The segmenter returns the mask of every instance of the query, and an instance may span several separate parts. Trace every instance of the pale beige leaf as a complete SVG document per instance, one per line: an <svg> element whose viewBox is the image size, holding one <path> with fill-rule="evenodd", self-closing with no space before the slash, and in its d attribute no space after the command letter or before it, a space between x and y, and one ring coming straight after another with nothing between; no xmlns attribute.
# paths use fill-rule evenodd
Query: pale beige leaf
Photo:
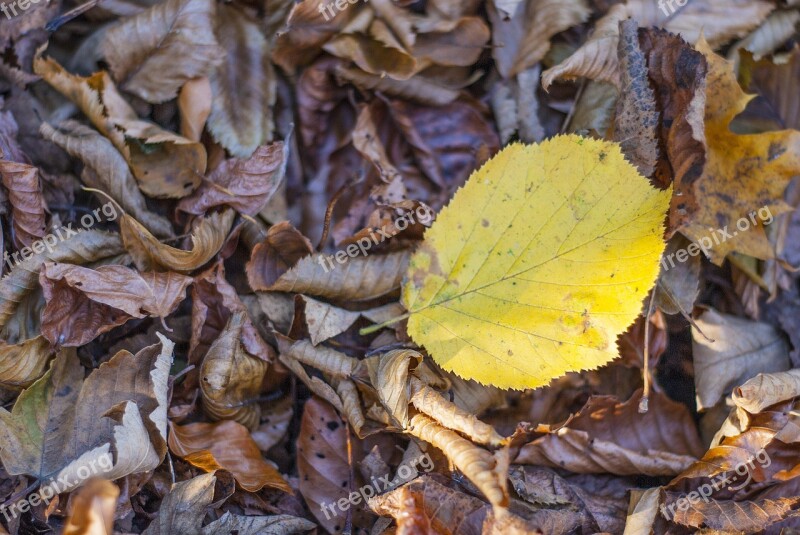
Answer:
<svg viewBox="0 0 800 535"><path fill-rule="evenodd" d="M351 377L359 364L358 360L343 353L324 346L316 346L305 340L292 341L285 337L277 335L278 345L281 355L318 369L325 373L344 378Z"/></svg>
<svg viewBox="0 0 800 535"><path fill-rule="evenodd" d="M272 109L276 98L276 79L269 53L269 47L257 21L244 14L242 10L232 5L220 4L217 8L216 35L226 55L225 60L211 72L210 79L213 96L211 114L208 120L208 129L214 138L233 155L242 158L248 158L257 147L272 140L274 125Z"/></svg>
<svg viewBox="0 0 800 535"><path fill-rule="evenodd" d="M307 325L312 344L317 345L326 340L334 337L349 329L352 325L361 315L359 312L352 312L308 297L302 296L301 298L305 305L304 311Z"/></svg>
<svg viewBox="0 0 800 535"><path fill-rule="evenodd" d="M771 325L719 313L712 309L707 311L695 321L702 334L692 327L695 384L698 410L703 410L712 407L725 395L731 392L733 388L759 373L767 373L780 372L789 369L789 349L785 340Z"/></svg>
<svg viewBox="0 0 800 535"><path fill-rule="evenodd" d="M740 48L752 52L756 60L773 52L793 35L800 17L800 13L796 10L780 10L774 12L755 30L746 37L733 45L727 59L738 59L738 52Z"/></svg>
<svg viewBox="0 0 800 535"><path fill-rule="evenodd" d="M410 369L414 369L424 359L418 351L402 349L389 351L379 356L377 367L369 366L372 386L376 389L379 399L388 412L402 429L408 426L410 395L408 380Z"/></svg>
<svg viewBox="0 0 800 535"><path fill-rule="evenodd" d="M293 401L291 397L287 396L280 400L262 408L262 418L263 422L251 435L257 444L260 450L265 452L274 446L285 437L294 414L293 405Z"/></svg>
<svg viewBox="0 0 800 535"><path fill-rule="evenodd" d="M492 454L463 438L453 431L447 429L426 416L421 414L416 414L411 419L407 432L420 439L431 444L441 450L456 467L469 478L494 506L506 506L508 502L508 495L505 487L506 479L506 473L497 473L500 464Z"/></svg>
<svg viewBox="0 0 800 535"><path fill-rule="evenodd" d="M216 3L211 0L166 0L137 15L127 18L106 32L101 47L116 80L122 83L123 88L150 102L159 103L175 97L183 84L193 78L208 75L213 67L222 61L223 54L215 39L214 24Z"/></svg>
<svg viewBox="0 0 800 535"><path fill-rule="evenodd" d="M654 487L643 491L636 489L631 489L630 505L623 535L650 535L658 512L658 508L660 500L661 487Z"/></svg>
<svg viewBox="0 0 800 535"><path fill-rule="evenodd" d="M169 270L186 273L201 267L212 259L220 250L231 228L235 215L232 210L228 209L221 212L216 212L201 219L191 236L193 248L189 251L175 248L160 242L139 222L125 213L120 217L120 230L125 247L131 255L138 269L142 271Z"/></svg>
<svg viewBox="0 0 800 535"><path fill-rule="evenodd" d="M246 352L241 342L242 333L246 317L245 311L235 311L231 317L226 327L210 347L202 362L200 369L200 392L205 412L215 420L234 420L254 430L260 422L261 410L257 400L263 379L268 367L266 362Z"/></svg>
<svg viewBox="0 0 800 535"><path fill-rule="evenodd" d="M321 254L315 254L302 258L294 267L284 274L272 286L252 289L301 293L329 299L366 300L379 297L399 288L408 263L409 251L404 251L382 255L376 254L365 257L360 256L348 259L342 264L338 263L331 257Z"/></svg>
<svg viewBox="0 0 800 535"><path fill-rule="evenodd" d="M364 414L362 408L361 403L355 383L348 379L340 379L336 381L336 391L340 398L342 403L343 414L347 419L350 424L357 435L361 436L361 432L365 422Z"/></svg>
<svg viewBox="0 0 800 535"><path fill-rule="evenodd" d="M328 384L316 377L310 377L304 368L301 362L281 352L278 359L296 376L308 387L310 391L329 403L340 412L344 412L342 401L336 391Z"/></svg>
<svg viewBox="0 0 800 535"><path fill-rule="evenodd" d="M732 396L733 402L736 406L752 414L760 413L764 409L774 404L800 396L800 369L792 369L784 372L770 373L760 373L733 390Z"/></svg>
<svg viewBox="0 0 800 535"><path fill-rule="evenodd" d="M503 439L492 426L481 421L474 415L461 409L453 403L415 377L410 377L411 396L410 400L416 409L430 416L446 427L462 433L474 442L495 447L502 445Z"/></svg>
<svg viewBox="0 0 800 535"><path fill-rule="evenodd" d="M173 237L172 225L167 219L148 210L145 200L124 158L107 139L91 129L72 121L65 121L56 129L44 121L40 127L40 132L43 137L52 141L72 156L81 160L84 165L81 175L83 182L89 187L103 191L140 222L146 228L155 235L162 238ZM105 197L98 195L102 202L108 202Z"/></svg>

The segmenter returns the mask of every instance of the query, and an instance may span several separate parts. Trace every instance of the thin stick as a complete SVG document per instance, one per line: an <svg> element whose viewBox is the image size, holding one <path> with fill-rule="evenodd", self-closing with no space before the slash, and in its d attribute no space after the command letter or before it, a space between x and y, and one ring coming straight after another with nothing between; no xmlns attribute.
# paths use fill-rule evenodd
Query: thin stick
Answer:
<svg viewBox="0 0 800 535"><path fill-rule="evenodd" d="M642 397L639 404L638 413L646 413L648 409L650 390L651 385L650 382L649 357L650 319L653 309L655 300L655 293L657 286L656 284L651 291L648 309L645 319L644 348L644 356L643 375L644 387Z"/></svg>

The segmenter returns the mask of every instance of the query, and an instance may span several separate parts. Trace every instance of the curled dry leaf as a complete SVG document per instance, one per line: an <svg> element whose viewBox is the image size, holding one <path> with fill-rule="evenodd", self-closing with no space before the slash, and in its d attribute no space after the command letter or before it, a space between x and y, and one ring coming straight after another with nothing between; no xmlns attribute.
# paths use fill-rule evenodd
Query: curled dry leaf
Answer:
<svg viewBox="0 0 800 535"><path fill-rule="evenodd" d="M301 258L292 268L278 278L272 285L264 286L250 279L251 287L258 291L279 291L306 294L327 299L354 300L360 301L377 298L399 288L410 255L407 250L397 252L365 256L347 257L344 264L336 264L332 257L322 254L315 254Z"/></svg>
<svg viewBox="0 0 800 535"><path fill-rule="evenodd" d="M303 312L312 344L317 345L346 331L362 315L358 312L353 312L304 296L296 296L296 302L303 302Z"/></svg>
<svg viewBox="0 0 800 535"><path fill-rule="evenodd" d="M85 230L58 242L52 249L30 255L19 264L14 267L7 275L0 280L0 326L4 326L12 316L18 305L32 292L38 287L39 270L44 263L49 260L55 262L67 262L75 264L82 264L97 261L123 253L124 249L118 235L95 230Z"/></svg>
<svg viewBox="0 0 800 535"><path fill-rule="evenodd" d="M213 96L211 114L208 120L208 130L216 140L236 157L247 158L261 145L271 140L274 128L272 110L276 96L276 80L267 42L258 23L247 15L238 7L221 3L217 8L215 30L220 45L225 52L225 60L212 70L210 80Z"/></svg>
<svg viewBox="0 0 800 535"><path fill-rule="evenodd" d="M167 219L148 210L145 200L123 156L115 150L111 142L90 128L72 121L65 121L57 129L46 123L41 123L40 132L43 137L52 141L71 155L81 160L84 165L81 177L87 186L103 191L151 232L158 237L173 237L172 225ZM106 198L102 196L102 201L106 202Z"/></svg>
<svg viewBox="0 0 800 535"><path fill-rule="evenodd" d="M447 457L486 497L493 506L505 507L508 503L508 497L505 484L507 474L502 470L502 465L495 456L474 444L422 414L416 414L411 419L406 432L442 450Z"/></svg>
<svg viewBox="0 0 800 535"><path fill-rule="evenodd" d="M181 120L181 135L193 141L199 141L211 110L212 102L212 92L210 82L207 77L199 77L186 82L181 89L178 99L178 104Z"/></svg>
<svg viewBox="0 0 800 535"><path fill-rule="evenodd" d="M8 199L11 205L14 236L16 243L20 248L31 245L34 241L43 237L46 229L46 219L38 169L31 165L7 160L8 155L3 155L0 149L0 175L3 185L8 191Z"/></svg>
<svg viewBox="0 0 800 535"><path fill-rule="evenodd" d="M239 516L226 512L218 519L203 527L203 521L214 500L214 491L216 479L214 473L208 473L174 484L159 506L157 515L142 535L217 535L223 533L235 533L239 535L289 535L306 532L316 527L313 523L307 520L289 515L259 516Z"/></svg>
<svg viewBox="0 0 800 535"><path fill-rule="evenodd" d="M262 382L268 367L267 363L246 351L241 341L242 334L246 319L246 311L234 311L227 325L218 338L211 345L201 364L200 371L201 380L200 389L205 412L215 420L229 419L237 421L250 429L256 429L260 421L261 409L257 402Z"/></svg>
<svg viewBox="0 0 800 535"><path fill-rule="evenodd" d="M703 449L694 422L685 406L671 400L662 394L652 393L649 399L649 411L643 414L638 412L641 389L630 399L622 404L612 396L593 396L575 417L562 426L546 426L548 434L533 441L522 447L514 462L563 468L576 473L609 473L619 475L673 475L681 472L701 456Z"/></svg>
<svg viewBox="0 0 800 535"><path fill-rule="evenodd" d="M358 360L338 351L322 346L316 346L305 340L292 341L284 336L278 336L278 344L281 355L318 369L327 374L343 378L351 377L359 364Z"/></svg>
<svg viewBox="0 0 800 535"><path fill-rule="evenodd" d="M209 75L212 68L221 62L224 55L215 38L214 25L216 4L211 0L168 0L153 6L137 15L125 19L105 32L101 46L104 55L116 80L128 91L150 102L158 103L174 98L182 85L194 78ZM175 58L182 58L180 62L175 63Z"/></svg>
<svg viewBox="0 0 800 535"><path fill-rule="evenodd" d="M157 270L170 270L182 273L187 273L201 267L211 260L219 251L224 243L232 226L235 214L232 210L227 209L221 212L215 212L200 219L191 236L192 250L182 250L161 243L139 222L127 214L122 214L120 218L120 231L125 247L132 257L138 269L142 271Z"/></svg>
<svg viewBox="0 0 800 535"><path fill-rule="evenodd" d="M790 10L778 10L770 14L764 22L755 30L746 37L733 45L728 55L729 59L738 59L739 50L743 49L754 54L755 60L772 53L793 35L800 17L800 13L795 9Z"/></svg>
<svg viewBox="0 0 800 535"><path fill-rule="evenodd" d="M410 400L416 409L427 414L446 427L460 432L474 442L498 448L504 440L492 426L481 421L474 415L461 409L432 388L425 384L417 378L412 376L409 381L411 392Z"/></svg>
<svg viewBox="0 0 800 535"><path fill-rule="evenodd" d="M335 382L336 391L340 398L342 406L342 412L357 435L362 436L362 429L365 424L365 419L360 398L355 383L349 379L336 379Z"/></svg>
<svg viewBox="0 0 800 535"><path fill-rule="evenodd" d="M174 344L158 333L160 343L143 349L135 355L122 350L83 380L84 371L73 350L64 351L54 361L49 371L19 396L11 412L0 408L0 418L6 430L0 437L0 458L9 475L28 474L43 480L50 478L60 481L59 492L67 492L80 484L82 471L96 473L98 465L103 468L102 477L112 480L154 469L161 464L167 449L166 440L167 383Z"/></svg>
<svg viewBox="0 0 800 535"><path fill-rule="evenodd" d="M781 334L768 324L755 322L729 315L719 313L712 309L707 311L695 321L702 334L692 327L696 395L698 410L712 408L721 398L747 379L759 373L780 372L789 369L789 349Z"/></svg>
<svg viewBox="0 0 800 535"><path fill-rule="evenodd" d="M434 106L442 106L452 102L459 97L459 90L439 83L434 79L428 79L424 77L424 73L420 73L407 80L398 80L369 73L355 67L337 66L335 72L338 77L353 84L361 89L378 91L387 95Z"/></svg>
<svg viewBox="0 0 800 535"><path fill-rule="evenodd" d="M674 521L681 525L696 528L707 528L724 532L751 533L760 532L774 523L793 515L797 505L800 501L800 497L795 496L775 499L735 501L711 499L701 500L689 504L687 508L681 509L673 506L674 513ZM665 500L667 506L673 505L684 494L667 492Z"/></svg>
<svg viewBox="0 0 800 535"><path fill-rule="evenodd" d="M205 182L191 195L181 200L178 205L178 209L191 214L200 215L215 207L228 206L243 214L252 216L258 213L270 200L284 181L288 156L288 146L281 142L258 147L248 159L227 159L210 173Z"/></svg>
<svg viewBox="0 0 800 535"><path fill-rule="evenodd" d="M63 535L112 535L117 499L120 493L120 489L110 481L99 479L92 479L71 497L69 510L63 530Z"/></svg>
<svg viewBox="0 0 800 535"><path fill-rule="evenodd" d="M409 415L408 409L410 402L409 371L414 368L422 361L423 357L419 352L412 350L392 350L379 356L377 368L369 367L371 382L375 389L381 402L389 414L399 424L400 428L407 428Z"/></svg>
<svg viewBox="0 0 800 535"><path fill-rule="evenodd" d="M311 254L313 250L312 243L286 220L270 227L263 241L255 245L252 251L250 259L246 266L247 277L251 288L257 290L271 287L284 273L297 264L300 259Z"/></svg>
<svg viewBox="0 0 800 535"><path fill-rule="evenodd" d="M0 341L0 386L13 389L26 388L44 373L53 355L53 351L47 339L39 335L35 337L13 345Z"/></svg>
<svg viewBox="0 0 800 535"><path fill-rule="evenodd" d="M34 70L56 89L76 104L98 130L109 139L125 158L143 191L153 197L179 198L188 194L198 186L206 169L206 152L204 146L161 128L154 123L140 120L131 106L122 97L105 71L98 72L87 78L71 74L51 58L43 58L41 48L34 59Z"/></svg>
<svg viewBox="0 0 800 535"><path fill-rule="evenodd" d="M231 472L242 488L250 492L256 492L266 486L292 493L292 489L274 466L264 460L258 446L245 426L233 421L227 420L216 424L194 423L183 426L170 424L169 447L171 452L192 464L208 472L223 469Z"/></svg>
<svg viewBox="0 0 800 535"><path fill-rule="evenodd" d="M752 414L759 413L766 408L777 403L800 396L800 369L792 369L784 372L770 373L760 373L733 390L732 399L736 406Z"/></svg>

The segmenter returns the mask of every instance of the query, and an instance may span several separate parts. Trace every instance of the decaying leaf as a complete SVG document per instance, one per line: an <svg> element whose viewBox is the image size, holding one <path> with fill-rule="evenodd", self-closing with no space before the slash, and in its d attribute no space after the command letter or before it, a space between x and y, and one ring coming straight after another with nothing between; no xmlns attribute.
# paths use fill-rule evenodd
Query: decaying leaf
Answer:
<svg viewBox="0 0 800 535"><path fill-rule="evenodd" d="M14 345L0 342L0 386L7 388L23 388L29 386L44 373L53 355L52 349L49 343L42 335L35 337Z"/></svg>
<svg viewBox="0 0 800 535"><path fill-rule="evenodd" d="M3 185L8 190L14 228L15 241L21 247L30 246L34 240L42 238L45 233L46 222L38 170L36 167L27 164L7 160L0 149L0 177Z"/></svg>
<svg viewBox="0 0 800 535"><path fill-rule="evenodd" d="M250 492L255 492L266 486L291 493L292 489L282 477L276 468L263 459L259 448L246 427L233 421L227 420L216 424L196 423L180 426L170 424L169 448L172 452L209 473L221 468L232 473L241 487Z"/></svg>
<svg viewBox="0 0 800 535"><path fill-rule="evenodd" d="M410 262L402 303L410 313L408 331L444 369L486 384L519 389L543 385L568 371L595 368L616 357L615 339L639 314L643 298L657 277L657 261L664 247L662 220L670 194L652 189L623 158L617 145L565 135L534 146L511 145L476 173L443 211ZM545 358L552 351L561 356L558 360ZM472 209L466 218L462 207Z"/></svg>
<svg viewBox="0 0 800 535"><path fill-rule="evenodd" d="M100 479L90 481L76 493L71 502L69 514L63 530L63 535L109 535L113 534L114 515L116 504L120 491L118 487L109 481Z"/></svg>
<svg viewBox="0 0 800 535"><path fill-rule="evenodd" d="M51 478L59 481L58 492L67 492L83 482L79 474L85 471L111 480L154 469L161 463L166 452L167 404L167 382L174 344L159 334L160 343L146 348L135 355L123 350L83 380L83 369L73 351L66 351L60 354L46 374L20 395L11 412L0 408L0 418L6 430L0 437L0 458L8 474L28 474L45 481Z"/></svg>

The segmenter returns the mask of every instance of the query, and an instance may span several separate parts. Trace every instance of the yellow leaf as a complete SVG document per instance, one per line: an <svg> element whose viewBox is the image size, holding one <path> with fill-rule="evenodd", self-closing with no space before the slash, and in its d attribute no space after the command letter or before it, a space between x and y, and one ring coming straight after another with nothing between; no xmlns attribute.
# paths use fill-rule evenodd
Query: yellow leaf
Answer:
<svg viewBox="0 0 800 535"><path fill-rule="evenodd" d="M736 134L730 130L730 124L744 109L754 96L745 94L739 85L732 64L714 52L704 39L695 46L706 58L708 65L705 117L705 134L707 142L707 159L702 175L698 178L694 187L694 195L698 201L698 210L680 232L704 247L710 260L720 266L728 254L733 251L762 259L775 258L774 250L765 233L764 224L771 222L773 217L792 209L783 199L783 193L793 176L800 174L800 131L786 130L745 135Z"/></svg>
<svg viewBox="0 0 800 535"><path fill-rule="evenodd" d="M409 314L408 331L416 342L424 346L438 364L460 376L501 387L521 389L541 386L568 372L599 367L618 356L615 340L640 314L642 300L657 279L659 258L664 249L663 224L671 192L654 190L623 157L617 144L571 136L560 136L537 145L511 144L475 173L442 212L411 259L402 297Z"/></svg>

